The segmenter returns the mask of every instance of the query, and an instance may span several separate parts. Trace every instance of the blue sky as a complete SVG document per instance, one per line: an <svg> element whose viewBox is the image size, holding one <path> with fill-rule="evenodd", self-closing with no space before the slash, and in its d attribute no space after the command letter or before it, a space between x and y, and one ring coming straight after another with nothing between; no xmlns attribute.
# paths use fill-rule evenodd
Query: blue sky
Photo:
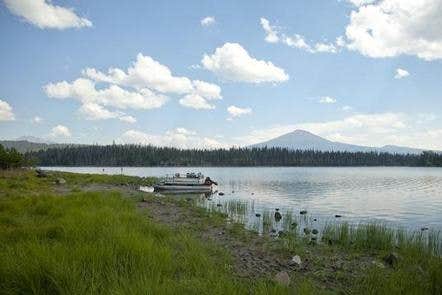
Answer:
<svg viewBox="0 0 442 295"><path fill-rule="evenodd" d="M442 80L442 5L440 0L401 1L397 0L369 1L365 0L283 1L133 1L82 1L4 0L0 7L0 138L7 139L31 135L59 142L102 143L120 142L189 147L223 147L256 143L296 129L305 129L329 139L351 143L377 146L392 144L438 149L442 149Z"/></svg>

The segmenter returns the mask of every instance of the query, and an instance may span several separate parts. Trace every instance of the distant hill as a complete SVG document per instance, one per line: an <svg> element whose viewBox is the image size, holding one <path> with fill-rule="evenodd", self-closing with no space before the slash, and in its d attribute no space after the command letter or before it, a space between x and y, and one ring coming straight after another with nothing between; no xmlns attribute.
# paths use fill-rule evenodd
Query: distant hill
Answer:
<svg viewBox="0 0 442 295"><path fill-rule="evenodd" d="M265 142L260 143L250 146L253 147L277 147L286 148L292 150L305 150L328 151L366 152L374 151L378 152L384 152L404 154L420 154L424 150L413 148L390 145L387 145L379 148L377 147L362 146L343 143L331 141L304 130L295 130L295 131L285 134Z"/></svg>
<svg viewBox="0 0 442 295"><path fill-rule="evenodd" d="M57 146L57 144L52 144L40 143L30 142L26 140L2 140L1 139L0 144L7 148L15 148L18 152L23 153L33 151L45 150L52 146Z"/></svg>
<svg viewBox="0 0 442 295"><path fill-rule="evenodd" d="M50 148L67 146L69 144L62 144L56 143L40 138L32 136L23 136L13 140L0 140L0 144L7 148L15 148L18 152L23 153L36 151L43 150Z"/></svg>

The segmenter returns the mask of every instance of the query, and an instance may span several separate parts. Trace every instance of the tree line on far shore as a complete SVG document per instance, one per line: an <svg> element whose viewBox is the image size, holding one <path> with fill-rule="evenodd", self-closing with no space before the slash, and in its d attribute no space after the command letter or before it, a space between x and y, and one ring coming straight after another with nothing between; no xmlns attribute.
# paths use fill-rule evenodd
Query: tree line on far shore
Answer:
<svg viewBox="0 0 442 295"><path fill-rule="evenodd" d="M237 148L208 150L200 149L181 149L166 147L159 147L140 145L113 145L104 146L94 145L69 146L32 152L25 154L26 159L34 161L39 165L46 166L415 166L442 167L442 154L428 151L420 154L397 154L373 152L314 151L310 150L290 150L283 148Z"/></svg>

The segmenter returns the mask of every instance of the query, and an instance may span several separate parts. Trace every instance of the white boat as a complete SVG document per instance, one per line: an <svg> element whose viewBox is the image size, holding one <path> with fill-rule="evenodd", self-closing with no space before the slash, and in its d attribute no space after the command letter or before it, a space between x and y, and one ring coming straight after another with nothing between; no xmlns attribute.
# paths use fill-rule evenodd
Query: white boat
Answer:
<svg viewBox="0 0 442 295"><path fill-rule="evenodd" d="M168 191L178 193L204 193L211 192L213 188L213 185L217 185L217 183L211 180L210 177L204 177L204 175L200 173L188 173L183 176L178 173L171 176L167 176L159 183L154 186L154 191Z"/></svg>

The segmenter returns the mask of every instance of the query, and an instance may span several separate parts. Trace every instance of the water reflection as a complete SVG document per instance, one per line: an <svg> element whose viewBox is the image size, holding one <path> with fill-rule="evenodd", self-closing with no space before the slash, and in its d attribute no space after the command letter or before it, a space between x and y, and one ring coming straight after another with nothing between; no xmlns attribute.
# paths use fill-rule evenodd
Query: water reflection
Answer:
<svg viewBox="0 0 442 295"><path fill-rule="evenodd" d="M300 210L308 210L310 217L323 221L334 220L335 214L343 215L342 220L352 223L375 221L385 222L414 229L424 226L442 230L442 169L438 168L355 167L349 168L302 168L298 167L288 168L207 168L171 167L165 168L143 167L123 168L124 174L142 176L162 176L176 172L182 173L193 171L199 171L219 182L218 191L225 192L224 196L212 195L212 202L224 204L233 201L244 202L250 209L250 222L254 223L256 212L263 218L266 211L272 212L278 207L283 215L287 212L299 213ZM86 167L64 168L57 167L52 169L76 172L118 174L122 172L119 167Z"/></svg>

